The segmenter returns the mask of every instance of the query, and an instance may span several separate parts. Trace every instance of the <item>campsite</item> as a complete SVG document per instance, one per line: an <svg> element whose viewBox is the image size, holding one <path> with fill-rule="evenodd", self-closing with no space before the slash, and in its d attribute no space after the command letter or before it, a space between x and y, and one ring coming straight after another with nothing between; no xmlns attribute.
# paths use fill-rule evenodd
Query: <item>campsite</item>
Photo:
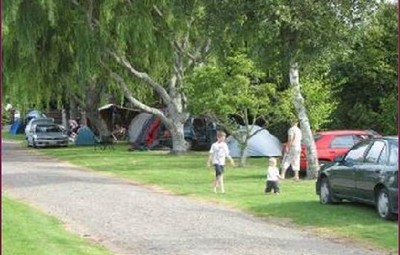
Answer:
<svg viewBox="0 0 400 255"><path fill-rule="evenodd" d="M390 254L398 252L396 226L398 187L398 149L393 141L398 134L398 3L392 0L260 1L162 1L102 0L96 1L4 0L2 16L2 142L4 146L3 198L6 203L7 224L4 228L9 254L60 254L87 254L94 243L104 245L113 254L261 254L273 249L276 253L289 254L307 253L316 254ZM84 249L78 240L64 245L56 235L66 236L51 226L57 226L90 242ZM40 227L47 239L33 239L28 224ZM365 206L351 201L368 202ZM13 214L13 206L20 214Z"/></svg>
<svg viewBox="0 0 400 255"><path fill-rule="evenodd" d="M134 150L171 149L172 145L171 136L168 130L162 123L160 118L148 113L142 112L138 109L131 109L112 104L108 104L99 108L98 111L101 117L106 124L109 133L113 133L113 128L117 125L121 126L124 130L124 135L114 140L128 145L130 150ZM217 127L217 123L213 122L208 116L192 116L185 122L184 129L185 141L188 143L189 149L208 151L212 143L216 141L216 133L218 129L223 130L223 127ZM259 126L250 127L253 136L249 139L248 146L245 152L246 157L278 157L282 156L282 144L277 137L269 133L266 129ZM75 146L92 146L96 144L99 134L95 134L88 124L78 128L76 135L71 140ZM25 117L25 122L17 121L9 127L9 133L16 135L26 129L24 122L28 125L32 119L36 119L45 121L48 119L45 114L37 110L31 110ZM239 143L233 136L228 136L227 143L233 157L239 157L242 155ZM238 126L237 134L244 132L244 127ZM66 122L65 120L60 122Z"/></svg>

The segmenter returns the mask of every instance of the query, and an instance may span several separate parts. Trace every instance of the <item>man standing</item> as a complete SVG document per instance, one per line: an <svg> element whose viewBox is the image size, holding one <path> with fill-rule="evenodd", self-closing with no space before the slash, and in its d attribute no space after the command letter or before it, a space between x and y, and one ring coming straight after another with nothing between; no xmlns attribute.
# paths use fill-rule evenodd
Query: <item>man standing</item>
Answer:
<svg viewBox="0 0 400 255"><path fill-rule="evenodd" d="M290 165L291 165L294 172L294 177L297 182L299 179L300 162L301 146L302 134L300 129L298 126L298 120L293 120L291 123L291 127L288 131L288 139L287 143L285 147L285 151L284 156L282 162L282 171L281 175L283 180L285 177L286 171Z"/></svg>

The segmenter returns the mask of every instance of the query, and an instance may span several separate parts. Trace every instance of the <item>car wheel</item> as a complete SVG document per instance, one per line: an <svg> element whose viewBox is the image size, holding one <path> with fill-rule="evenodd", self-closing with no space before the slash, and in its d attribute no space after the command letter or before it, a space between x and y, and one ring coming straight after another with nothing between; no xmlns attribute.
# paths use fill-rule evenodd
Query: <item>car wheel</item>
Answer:
<svg viewBox="0 0 400 255"><path fill-rule="evenodd" d="M32 144L33 148L37 148L37 146L34 138L32 141Z"/></svg>
<svg viewBox="0 0 400 255"><path fill-rule="evenodd" d="M376 205L379 216L384 219L394 219L394 215L395 214L391 213L391 204L389 194L386 188L383 188L378 191Z"/></svg>
<svg viewBox="0 0 400 255"><path fill-rule="evenodd" d="M322 204L327 204L336 203L340 201L340 200L334 198L334 197L331 190L329 182L327 178L323 178L322 180L321 178L320 191L320 196L319 196L321 205Z"/></svg>

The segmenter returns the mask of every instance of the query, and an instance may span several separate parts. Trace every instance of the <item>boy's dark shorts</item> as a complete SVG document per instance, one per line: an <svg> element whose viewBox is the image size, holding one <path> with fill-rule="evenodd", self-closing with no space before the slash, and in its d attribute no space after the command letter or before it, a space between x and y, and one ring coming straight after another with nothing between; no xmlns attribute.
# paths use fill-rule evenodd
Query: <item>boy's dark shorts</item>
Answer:
<svg viewBox="0 0 400 255"><path fill-rule="evenodd" d="M224 166L222 165L214 164L215 170L216 175L217 177L223 174L224 172Z"/></svg>

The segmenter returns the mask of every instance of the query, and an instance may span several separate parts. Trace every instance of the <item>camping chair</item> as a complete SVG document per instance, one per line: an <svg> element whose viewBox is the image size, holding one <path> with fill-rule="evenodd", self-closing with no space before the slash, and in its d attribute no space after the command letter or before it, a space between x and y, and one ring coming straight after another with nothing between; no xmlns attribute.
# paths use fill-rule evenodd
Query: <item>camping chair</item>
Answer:
<svg viewBox="0 0 400 255"><path fill-rule="evenodd" d="M104 150L108 147L109 149L113 149L114 151L114 139L112 135L104 136L105 135L98 137L94 136L95 143L94 144L94 149L95 151L98 147L99 148L103 150Z"/></svg>

